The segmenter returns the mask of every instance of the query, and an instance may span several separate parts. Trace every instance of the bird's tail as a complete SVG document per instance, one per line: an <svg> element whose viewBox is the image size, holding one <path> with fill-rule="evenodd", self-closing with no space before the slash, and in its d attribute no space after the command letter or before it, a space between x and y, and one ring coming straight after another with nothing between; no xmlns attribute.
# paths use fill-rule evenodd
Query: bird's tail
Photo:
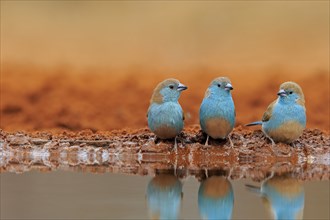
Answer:
<svg viewBox="0 0 330 220"><path fill-rule="evenodd" d="M249 126L262 125L262 121L255 121L257 122L253 122L245 125L245 126Z"/></svg>

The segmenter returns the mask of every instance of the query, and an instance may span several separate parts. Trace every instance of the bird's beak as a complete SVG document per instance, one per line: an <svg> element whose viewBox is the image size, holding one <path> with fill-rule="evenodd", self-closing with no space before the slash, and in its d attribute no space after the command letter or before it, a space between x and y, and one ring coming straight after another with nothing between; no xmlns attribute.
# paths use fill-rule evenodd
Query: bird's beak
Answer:
<svg viewBox="0 0 330 220"><path fill-rule="evenodd" d="M183 84L179 83L179 84L177 88L178 91L182 91L187 89L188 87Z"/></svg>
<svg viewBox="0 0 330 220"><path fill-rule="evenodd" d="M228 90L233 90L233 88L231 84L229 83L227 83L226 87L225 85L225 90L230 91Z"/></svg>
<svg viewBox="0 0 330 220"><path fill-rule="evenodd" d="M278 95L282 97L288 96L287 95L287 94L285 90L282 89L281 88L277 94Z"/></svg>

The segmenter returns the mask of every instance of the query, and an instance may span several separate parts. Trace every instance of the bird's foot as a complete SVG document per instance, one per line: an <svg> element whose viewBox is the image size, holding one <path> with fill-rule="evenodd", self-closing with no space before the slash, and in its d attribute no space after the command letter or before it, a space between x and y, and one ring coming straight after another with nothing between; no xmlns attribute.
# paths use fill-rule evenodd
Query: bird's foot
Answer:
<svg viewBox="0 0 330 220"><path fill-rule="evenodd" d="M207 135L207 140L206 138L205 146L208 146L209 139L209 135Z"/></svg>
<svg viewBox="0 0 330 220"><path fill-rule="evenodd" d="M273 139L270 138L272 144L272 148L274 148L276 145Z"/></svg>
<svg viewBox="0 0 330 220"><path fill-rule="evenodd" d="M266 136L268 140L269 139L271 141L271 145L270 149L273 155L274 154L276 157L278 154L276 147L276 144L273 139L268 136Z"/></svg>
<svg viewBox="0 0 330 220"><path fill-rule="evenodd" d="M272 145L271 149L273 154L278 157L291 157L292 153L292 150L290 146L288 151L286 151L280 150L276 148L281 148L279 147L283 148L282 147L281 145L283 144L276 145L275 143L272 143Z"/></svg>
<svg viewBox="0 0 330 220"><path fill-rule="evenodd" d="M154 144L157 145L161 139L156 136L155 136L154 140Z"/></svg>
<svg viewBox="0 0 330 220"><path fill-rule="evenodd" d="M181 145L177 145L180 146L178 147L182 149L185 148L184 145L183 139L180 137L178 137L179 142L180 140Z"/></svg>
<svg viewBox="0 0 330 220"><path fill-rule="evenodd" d="M289 149L285 151L281 150L281 152L280 152L282 157L291 157L292 153L292 147L287 145L286 144L286 148L288 148Z"/></svg>
<svg viewBox="0 0 330 220"><path fill-rule="evenodd" d="M271 146L270 149L272 154L276 156L278 155L278 151L277 151L275 142L271 139L270 138L271 142Z"/></svg>

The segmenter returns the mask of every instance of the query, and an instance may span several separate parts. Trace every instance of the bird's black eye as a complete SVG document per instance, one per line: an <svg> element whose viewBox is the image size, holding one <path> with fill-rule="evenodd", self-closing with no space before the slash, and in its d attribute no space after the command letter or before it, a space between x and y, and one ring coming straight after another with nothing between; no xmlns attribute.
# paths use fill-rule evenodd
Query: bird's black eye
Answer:
<svg viewBox="0 0 330 220"><path fill-rule="evenodd" d="M219 87L221 87L221 85L219 84L216 85Z"/></svg>
<svg viewBox="0 0 330 220"><path fill-rule="evenodd" d="M172 85L169 86L170 89L174 89L174 86Z"/></svg>
<svg viewBox="0 0 330 220"><path fill-rule="evenodd" d="M289 94L293 94L292 90L291 92L290 90Z"/></svg>

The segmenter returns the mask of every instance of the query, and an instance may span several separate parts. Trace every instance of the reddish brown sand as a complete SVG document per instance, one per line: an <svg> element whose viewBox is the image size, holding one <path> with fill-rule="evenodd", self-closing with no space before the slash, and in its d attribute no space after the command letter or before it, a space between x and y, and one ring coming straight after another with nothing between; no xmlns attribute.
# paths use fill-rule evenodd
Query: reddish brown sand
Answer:
<svg viewBox="0 0 330 220"><path fill-rule="evenodd" d="M282 82L291 80L300 84L305 94L306 102L308 128L317 128L329 133L329 76L327 72L318 71L308 74L293 73L272 70L259 73L220 73L204 69L183 72L175 74L171 73L145 71L139 69L120 74L115 72L92 69L80 72L66 68L46 69L27 67L20 67L7 65L2 69L1 76L0 128L6 131L16 131L23 130L27 131L46 130L50 131L68 129L66 130L78 131L89 128L93 131L102 131L127 128L135 129L147 126L146 113L152 92L157 83L168 77L175 77L190 88L181 95L180 102L186 114L186 126L195 125L199 123L198 115L199 107L209 83L215 77L225 75L230 77L234 86L233 97L235 102L237 117L236 124L237 126L261 119L263 113L269 104L276 98L279 86Z"/></svg>

